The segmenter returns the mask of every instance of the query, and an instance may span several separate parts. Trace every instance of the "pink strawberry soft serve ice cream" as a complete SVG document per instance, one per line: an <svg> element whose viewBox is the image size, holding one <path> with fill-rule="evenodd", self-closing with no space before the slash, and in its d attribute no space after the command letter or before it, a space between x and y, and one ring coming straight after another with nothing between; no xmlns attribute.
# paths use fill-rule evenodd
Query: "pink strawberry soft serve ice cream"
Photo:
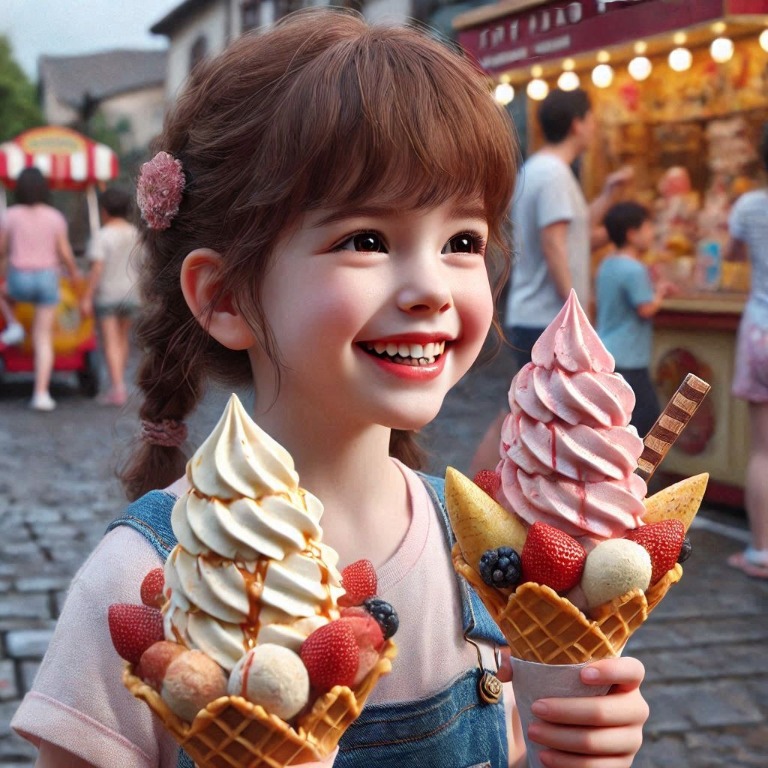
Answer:
<svg viewBox="0 0 768 768"><path fill-rule="evenodd" d="M339 616L337 600L344 592L337 569L338 553L321 542L320 518L323 510L320 500L301 488L290 454L252 421L234 394L218 424L187 465L187 478L191 487L174 505L171 522L178 542L165 564L165 638L203 651L229 672L253 645L270 643L298 651L305 638L320 626Z"/></svg>
<svg viewBox="0 0 768 768"><path fill-rule="evenodd" d="M502 427L499 502L530 524L543 521L573 536L603 539L619 537L638 526L645 510L642 500L646 494L646 483L634 472L644 444L629 422L635 401L633 390L614 369L614 360L597 336L572 290L566 304L532 348L532 360L513 379L509 393L510 412Z"/></svg>

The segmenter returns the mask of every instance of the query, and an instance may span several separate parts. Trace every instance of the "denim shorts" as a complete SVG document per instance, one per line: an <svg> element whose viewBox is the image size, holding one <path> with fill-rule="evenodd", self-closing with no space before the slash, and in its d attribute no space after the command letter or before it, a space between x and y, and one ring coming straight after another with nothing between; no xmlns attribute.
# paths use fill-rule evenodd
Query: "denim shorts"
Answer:
<svg viewBox="0 0 768 768"><path fill-rule="evenodd" d="M11 298L18 302L25 302L40 305L55 305L59 303L59 275L57 269L31 270L18 270L11 267L8 272L7 283L7 291Z"/></svg>

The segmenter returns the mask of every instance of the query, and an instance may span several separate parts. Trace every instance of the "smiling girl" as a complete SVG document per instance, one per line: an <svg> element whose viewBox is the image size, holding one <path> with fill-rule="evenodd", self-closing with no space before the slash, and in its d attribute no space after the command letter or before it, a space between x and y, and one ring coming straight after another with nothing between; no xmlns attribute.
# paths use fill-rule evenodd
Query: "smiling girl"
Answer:
<svg viewBox="0 0 768 768"><path fill-rule="evenodd" d="M146 496L129 509L77 576L41 672L13 724L41 747L39 765L164 767L186 764L161 726L120 684L121 661L113 651L105 619L108 604L132 599L144 573L158 565L163 550L134 523L138 512L155 532L166 525L173 498L186 490L183 421L197 403L207 379L255 388L254 420L291 452L304 486L324 501L324 540L339 552L341 565L365 557L377 567L380 595L399 612L398 657L391 674L380 680L360 718L347 732L329 766L460 768L524 764L522 743L508 755L504 706L484 703L478 694L478 643L488 659L503 639L477 599L453 572L441 481L418 474L418 455L411 434L435 418L448 391L466 373L480 351L492 320L493 302L489 274L494 259L508 258L502 232L517 170L513 127L473 64L432 38L410 28L369 26L353 14L316 9L292 16L262 34L242 37L220 56L197 67L159 139L160 154L145 172L143 205L147 252L143 285L148 312L139 329L144 356L139 373L144 442L123 476L131 498L167 486L169 502L151 508ZM614 685L610 696L585 699L547 699L533 737L549 748L543 758L547 766L609 768L631 765L648 709L638 689L644 672L638 661L626 658L593 664L591 683ZM89 674L70 684L78 666Z"/></svg>

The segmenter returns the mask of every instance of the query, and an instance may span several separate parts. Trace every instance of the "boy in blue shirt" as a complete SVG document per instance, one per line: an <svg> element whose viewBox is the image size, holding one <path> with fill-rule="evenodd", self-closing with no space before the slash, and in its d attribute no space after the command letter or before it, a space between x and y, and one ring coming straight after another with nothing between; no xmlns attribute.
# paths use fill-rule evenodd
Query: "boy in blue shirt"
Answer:
<svg viewBox="0 0 768 768"><path fill-rule="evenodd" d="M604 344L615 359L616 369L629 383L637 398L631 421L642 438L650 429L661 412L649 370L652 346L652 317L659 311L663 298L676 290L672 283L660 282L654 286L647 268L640 258L650 247L654 238L654 232L648 209L635 202L621 202L611 207L605 215L603 223L610 239L617 251L601 262L596 279L597 331Z"/></svg>

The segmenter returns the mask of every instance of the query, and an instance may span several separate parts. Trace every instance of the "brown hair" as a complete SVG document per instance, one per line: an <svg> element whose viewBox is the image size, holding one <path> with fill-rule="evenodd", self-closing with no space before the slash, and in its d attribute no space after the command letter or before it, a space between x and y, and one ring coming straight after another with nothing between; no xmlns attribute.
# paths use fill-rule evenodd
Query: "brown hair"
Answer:
<svg viewBox="0 0 768 768"><path fill-rule="evenodd" d="M21 172L17 180L15 195L15 200L17 204L22 205L49 204L50 195L48 183L41 171L36 167L28 167Z"/></svg>
<svg viewBox="0 0 768 768"><path fill-rule="evenodd" d="M147 311L137 330L144 354L137 378L145 397L139 416L146 420L183 419L197 405L206 376L235 387L253 383L246 352L226 349L209 336L191 314L180 291L179 276L183 258L196 247L210 247L223 254L222 292L231 292L237 308L260 333L265 349L279 371L279 356L262 313L259 295L261 280L279 236L306 211L323 207L341 208L367 199L404 208L433 206L459 196L481 195L490 227L489 248L505 265L509 259L504 224L515 178L518 152L511 120L493 100L486 81L473 64L442 43L414 29L401 26L369 26L357 14L313 8L293 14L265 32L243 35L218 57L197 65L156 146L182 161L187 181L179 212L168 230L145 230L146 257L142 282ZM121 476L130 498L168 483L182 474L185 458L178 449L141 444ZM394 432L391 446L393 454L412 464L418 462L410 435Z"/></svg>

